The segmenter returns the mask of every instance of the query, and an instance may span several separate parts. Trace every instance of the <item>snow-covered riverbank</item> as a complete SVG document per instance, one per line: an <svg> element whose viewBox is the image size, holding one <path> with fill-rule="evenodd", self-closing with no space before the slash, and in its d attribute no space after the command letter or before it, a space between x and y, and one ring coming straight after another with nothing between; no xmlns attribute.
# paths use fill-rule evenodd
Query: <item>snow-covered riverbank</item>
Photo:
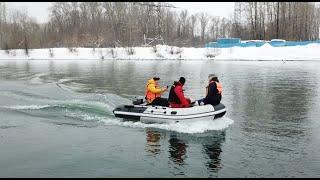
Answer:
<svg viewBox="0 0 320 180"><path fill-rule="evenodd" d="M320 44L310 44L305 46L273 47L266 43L263 47L250 47L242 48L244 47L221 48L183 48L161 45L154 47L144 47L122 48L75 48L71 50L67 48L37 49L30 49L28 55L26 55L25 50L21 49L7 51L3 50L0 50L0 60L10 59L23 60L27 59L32 60L40 60L44 59L55 60L72 60L76 59L81 60L113 59L152 60L177 59L192 60L205 60L209 59L218 60L320 60Z"/></svg>

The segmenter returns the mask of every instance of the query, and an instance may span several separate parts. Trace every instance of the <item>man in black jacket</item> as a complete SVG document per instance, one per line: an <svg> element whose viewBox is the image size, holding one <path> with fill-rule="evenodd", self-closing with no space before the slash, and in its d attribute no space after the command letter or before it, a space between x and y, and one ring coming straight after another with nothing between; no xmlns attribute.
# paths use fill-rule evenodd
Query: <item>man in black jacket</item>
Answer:
<svg viewBox="0 0 320 180"><path fill-rule="evenodd" d="M208 77L209 83L207 87L206 88L206 97L197 101L198 103L198 105L209 104L213 105L218 105L220 102L222 98L222 86L218 79L218 77L214 74L210 74Z"/></svg>

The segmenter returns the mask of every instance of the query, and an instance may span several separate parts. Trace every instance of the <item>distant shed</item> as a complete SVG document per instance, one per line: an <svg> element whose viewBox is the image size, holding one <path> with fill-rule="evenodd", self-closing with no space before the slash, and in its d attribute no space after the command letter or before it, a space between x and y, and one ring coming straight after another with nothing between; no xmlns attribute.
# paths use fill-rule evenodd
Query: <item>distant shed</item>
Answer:
<svg viewBox="0 0 320 180"><path fill-rule="evenodd" d="M241 41L241 39L239 38L219 38L218 37L217 42L210 42L206 44L205 45L206 48L222 48L241 47L260 47L267 43L274 47L294 46L301 46L310 44L315 43L320 43L320 40L310 41L288 41L281 39L272 39L271 41L261 40L247 40Z"/></svg>
<svg viewBox="0 0 320 180"><path fill-rule="evenodd" d="M286 40L280 39L273 39L268 43L272 46L277 47L286 46Z"/></svg>
<svg viewBox="0 0 320 180"><path fill-rule="evenodd" d="M241 43L241 39L239 38L218 38L217 41L218 44L236 44Z"/></svg>
<svg viewBox="0 0 320 180"><path fill-rule="evenodd" d="M263 40L245 40L247 41L242 41L240 45L242 47L259 47L265 44L267 42Z"/></svg>

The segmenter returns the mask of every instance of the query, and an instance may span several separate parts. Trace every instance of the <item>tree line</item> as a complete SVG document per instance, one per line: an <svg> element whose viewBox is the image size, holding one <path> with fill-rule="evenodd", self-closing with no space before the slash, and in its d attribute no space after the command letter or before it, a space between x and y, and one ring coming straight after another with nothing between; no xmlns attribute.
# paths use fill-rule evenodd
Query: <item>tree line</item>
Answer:
<svg viewBox="0 0 320 180"><path fill-rule="evenodd" d="M281 39L297 41L310 40L314 40L319 39L320 17L320 9L315 2L236 2L235 4L232 36L236 37L240 37L244 39L253 39L268 40L281 38Z"/></svg>
<svg viewBox="0 0 320 180"><path fill-rule="evenodd" d="M34 19L28 16L27 12L14 10L8 12L5 2L0 2L0 41L1 49L17 49L65 47L126 47L141 46L146 43L145 38L161 37L164 43L168 45L183 47L203 47L206 42L214 41L218 38L223 38L238 37L244 40L255 39L267 40L278 38L289 40L314 40L319 38L320 8L313 2L235 2L234 16L229 18L212 16L205 13L190 14L187 10L177 11L175 7L165 2L59 2L53 3L49 10L50 17L47 23L40 24ZM161 42L154 41L151 45L157 44Z"/></svg>

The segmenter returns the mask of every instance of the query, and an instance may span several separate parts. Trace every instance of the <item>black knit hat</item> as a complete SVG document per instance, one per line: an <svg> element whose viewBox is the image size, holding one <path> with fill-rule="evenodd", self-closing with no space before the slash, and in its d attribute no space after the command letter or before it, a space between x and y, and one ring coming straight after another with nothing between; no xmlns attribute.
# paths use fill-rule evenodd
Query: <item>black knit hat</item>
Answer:
<svg viewBox="0 0 320 180"><path fill-rule="evenodd" d="M179 82L184 85L186 80L185 79L184 77L180 77Z"/></svg>
<svg viewBox="0 0 320 180"><path fill-rule="evenodd" d="M217 75L215 74L209 74L208 77L208 79L217 78Z"/></svg>
<svg viewBox="0 0 320 180"><path fill-rule="evenodd" d="M208 77L209 81L214 81L219 82L218 78L216 74L210 74Z"/></svg>
<svg viewBox="0 0 320 180"><path fill-rule="evenodd" d="M158 77L153 77L153 80L157 81L161 79Z"/></svg>

